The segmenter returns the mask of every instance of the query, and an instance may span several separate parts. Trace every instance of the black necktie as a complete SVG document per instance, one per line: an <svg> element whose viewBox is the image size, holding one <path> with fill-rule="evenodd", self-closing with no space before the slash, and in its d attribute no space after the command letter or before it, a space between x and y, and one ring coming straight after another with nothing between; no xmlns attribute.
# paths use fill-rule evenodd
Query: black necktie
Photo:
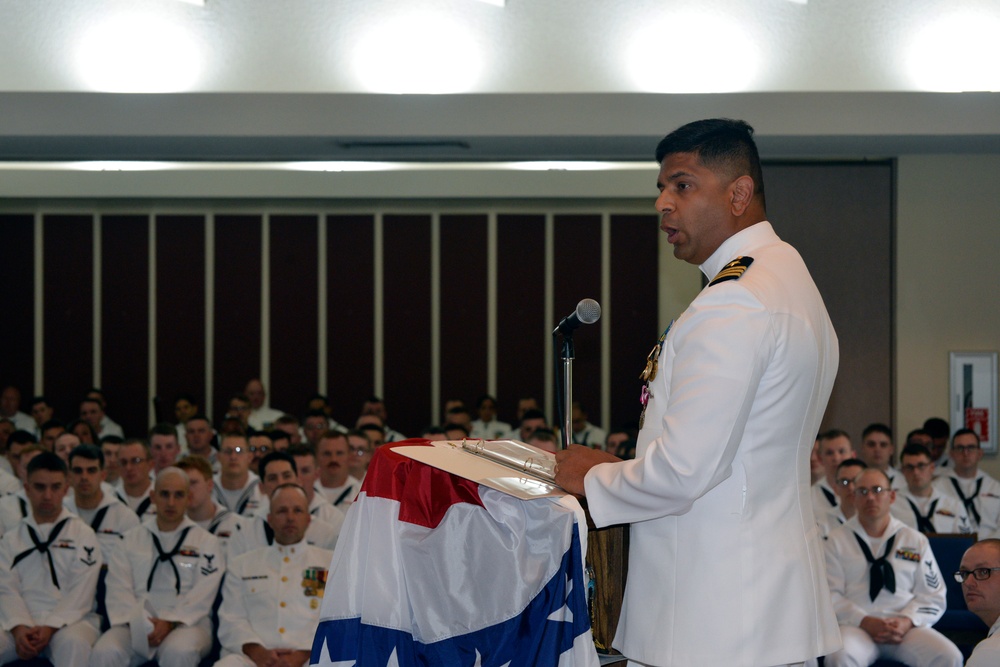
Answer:
<svg viewBox="0 0 1000 667"><path fill-rule="evenodd" d="M820 486L820 489L832 507L837 507L837 500L835 494L831 491L824 487Z"/></svg>
<svg viewBox="0 0 1000 667"><path fill-rule="evenodd" d="M139 504L136 508L135 511L139 518L141 519L149 508L151 504L151 498L146 496Z"/></svg>
<svg viewBox="0 0 1000 667"><path fill-rule="evenodd" d="M877 559L874 558L868 546L862 538L855 533L855 537L866 559L870 564L870 584L869 591L871 601L874 601L884 586L890 593L895 593L896 587L894 572L891 564L887 559L892 552L895 536L890 537L885 546L884 555Z"/></svg>
<svg viewBox="0 0 1000 667"><path fill-rule="evenodd" d="M173 558L180 550L187 535L192 526L188 526L182 532L174 547L169 553L164 551L160 542L157 536L151 532L153 543L158 553L158 557L153 562L147 582L147 591L151 590L154 575L158 566L162 562L169 562L173 570L175 577L175 589L179 596L181 585L179 571L173 560Z"/></svg>
<svg viewBox="0 0 1000 667"><path fill-rule="evenodd" d="M264 520L263 525L266 539L269 546L273 544L275 534L273 528Z"/></svg>
<svg viewBox="0 0 1000 667"><path fill-rule="evenodd" d="M99 531L102 524L108 512L110 506L106 505L97 511L91 523L91 527L95 532L95 533Z"/></svg>
<svg viewBox="0 0 1000 667"><path fill-rule="evenodd" d="M56 539L65 525L69 520L68 516L55 525L45 543L40 540L36 531L30 524L26 524L29 536L34 546L22 552L15 557L12 563L11 568L15 567L18 563L36 550L47 557L52 582L56 588L61 590L58 579L53 559L49 548Z"/></svg>
<svg viewBox="0 0 1000 667"><path fill-rule="evenodd" d="M978 496L982 485L983 479L981 476L977 481L975 490L971 496L966 498L962 491L957 479L951 476L950 480L957 494L962 501L966 509L972 516L977 525L981 522L981 517L974 505L974 501Z"/></svg>
<svg viewBox="0 0 1000 667"><path fill-rule="evenodd" d="M932 519L936 509L939 499L935 499L931 504L928 514L925 516L921 514L916 504L911 500L907 499L916 517L917 525L917 530L922 533L933 533L937 532L932 522Z"/></svg>

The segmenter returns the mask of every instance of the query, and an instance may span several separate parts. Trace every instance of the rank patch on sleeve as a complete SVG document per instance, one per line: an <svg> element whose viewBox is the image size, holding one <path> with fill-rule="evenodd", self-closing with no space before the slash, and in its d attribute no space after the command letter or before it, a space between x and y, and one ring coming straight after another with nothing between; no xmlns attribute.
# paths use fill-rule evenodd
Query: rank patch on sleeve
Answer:
<svg viewBox="0 0 1000 667"><path fill-rule="evenodd" d="M896 551L895 558L915 562L920 562L921 556L919 550L903 547Z"/></svg>
<svg viewBox="0 0 1000 667"><path fill-rule="evenodd" d="M708 285L711 286L726 281L739 279L747 269L754 261L752 257L744 256L740 256L726 264L722 269Z"/></svg>

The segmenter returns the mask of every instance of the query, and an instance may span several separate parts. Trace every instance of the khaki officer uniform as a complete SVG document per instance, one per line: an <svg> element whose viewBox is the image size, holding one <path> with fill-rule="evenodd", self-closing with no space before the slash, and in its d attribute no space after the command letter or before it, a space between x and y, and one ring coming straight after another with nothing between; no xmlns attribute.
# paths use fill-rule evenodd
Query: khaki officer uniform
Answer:
<svg viewBox="0 0 1000 667"><path fill-rule="evenodd" d="M78 518L64 509L54 523L38 524L30 514L0 540L0 665L17 659L12 629L18 625L33 626L44 625L59 628L42 654L59 667L82 667L88 664L92 645L99 635L99 618L93 610L102 557L94 531ZM44 552L36 546L36 540L47 548Z"/></svg>
<svg viewBox="0 0 1000 667"><path fill-rule="evenodd" d="M139 665L154 657L161 667L195 666L209 652L212 642L210 613L225 569L225 561L218 539L185 517L176 530L166 533L158 529L155 518L151 518L126 533L123 547L114 551L108 565L107 590L107 610L112 627L94 645L93 664L103 667ZM160 646L145 655L139 655L133 643L130 623L145 623L147 614L178 624ZM141 630L137 626L135 634L147 635L151 628ZM154 538L159 541L160 549L155 546ZM167 559L160 559L161 551Z"/></svg>
<svg viewBox="0 0 1000 667"><path fill-rule="evenodd" d="M256 643L268 649L310 650L317 625L332 551L313 546L304 541L291 545L274 545L254 550L232 559L228 569L223 592L223 602L219 614L219 638L223 648L223 658L217 665L229 666L254 665L242 652L243 644Z"/></svg>

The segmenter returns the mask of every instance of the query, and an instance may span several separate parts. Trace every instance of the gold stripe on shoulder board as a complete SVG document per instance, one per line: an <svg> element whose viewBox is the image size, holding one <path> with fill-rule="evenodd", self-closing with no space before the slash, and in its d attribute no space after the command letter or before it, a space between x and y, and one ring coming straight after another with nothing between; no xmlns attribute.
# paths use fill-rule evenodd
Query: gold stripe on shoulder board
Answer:
<svg viewBox="0 0 1000 667"><path fill-rule="evenodd" d="M738 280L754 261L752 257L744 256L740 256L725 265L709 284L710 287L718 283L730 280Z"/></svg>

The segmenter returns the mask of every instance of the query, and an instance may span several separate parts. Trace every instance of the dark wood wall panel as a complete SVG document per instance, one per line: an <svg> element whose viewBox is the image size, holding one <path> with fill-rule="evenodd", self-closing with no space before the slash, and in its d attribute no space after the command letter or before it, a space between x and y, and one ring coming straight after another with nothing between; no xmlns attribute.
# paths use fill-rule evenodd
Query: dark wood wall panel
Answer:
<svg viewBox="0 0 1000 667"><path fill-rule="evenodd" d="M538 214L498 214L497 245L498 249L497 292L498 307L497 344L497 399L500 418L514 424L518 399L524 397L535 397L544 410L545 387L544 383L545 369L544 344L554 325L545 322L545 216Z"/></svg>
<svg viewBox="0 0 1000 667"><path fill-rule="evenodd" d="M431 216L391 214L383 217L384 281L384 354L385 397L391 426L407 435L415 434L431 421L431 308Z"/></svg>
<svg viewBox="0 0 1000 667"><path fill-rule="evenodd" d="M361 407L361 401L373 393L374 363L374 325L373 230L374 216L369 214L327 216L327 373L328 395L335 419L344 425L353 425Z"/></svg>
<svg viewBox="0 0 1000 667"><path fill-rule="evenodd" d="M260 355L262 224L262 215L220 215L215 217L215 257L214 268L215 284L214 343L214 404L212 417L218 424L224 415L231 395L242 392L248 380L260 374Z"/></svg>
<svg viewBox="0 0 1000 667"><path fill-rule="evenodd" d="M488 379L487 341L488 331L487 215L441 215L440 221L441 270L440 365L441 401L459 397L471 407L478 396L486 392Z"/></svg>
<svg viewBox="0 0 1000 667"><path fill-rule="evenodd" d="M147 399L149 382L148 361L149 326L149 269L148 252L149 236L148 215L109 215L101 217L101 295L102 299L101 322L101 384L108 401L107 413L121 425L126 435L132 437L145 436L149 426L149 410Z"/></svg>
<svg viewBox="0 0 1000 667"><path fill-rule="evenodd" d="M270 218L270 301L271 305L270 326L270 373L269 402L272 406L299 414L304 412L308 396L316 392L318 380L318 215L275 215Z"/></svg>
<svg viewBox="0 0 1000 667"><path fill-rule="evenodd" d="M601 298L601 271L602 265L601 216L592 215L558 215L554 217L555 235L554 264L555 269L554 292L555 321L550 325L554 327L561 318L573 312L581 299L591 298L599 302ZM574 334L575 358L573 365L573 395L584 407L593 422L599 420L601 405L601 324L579 326ZM559 417L554 405L549 420L555 423ZM561 358L559 349L554 349L555 357Z"/></svg>
<svg viewBox="0 0 1000 667"><path fill-rule="evenodd" d="M893 277L894 272L892 167L888 162L859 164L797 164L764 166L768 214L778 234L799 250L823 296L840 342L840 367L823 426L843 428L857 445L864 427L873 422L893 423Z"/></svg>
<svg viewBox="0 0 1000 667"><path fill-rule="evenodd" d="M645 356L655 343L660 333L658 329L658 219L656 215L612 215L611 220L611 256L610 279L611 306L610 321L610 417L608 428L617 428L637 421L640 410L639 397L641 384L638 377L645 363Z"/></svg>
<svg viewBox="0 0 1000 667"><path fill-rule="evenodd" d="M45 215L43 222L44 247L43 298L44 393L51 399L57 418L68 420L79 416L79 401L93 384L93 220L91 215Z"/></svg>
<svg viewBox="0 0 1000 667"><path fill-rule="evenodd" d="M34 216L30 214L0 215L3 240L0 244L0 283L3 287L3 304L0 308L0 348L6 352L0 356L0 388L11 384L20 390L22 397L21 410L30 414L29 400L34 393L34 291L35 287L34 238Z"/></svg>
<svg viewBox="0 0 1000 667"><path fill-rule="evenodd" d="M205 328L205 215L161 215L157 217L156 236L156 302L157 306L156 335L157 367L157 391L165 418L173 422L173 404L179 393L190 393L197 399L202 410L206 410L205 395Z"/></svg>

